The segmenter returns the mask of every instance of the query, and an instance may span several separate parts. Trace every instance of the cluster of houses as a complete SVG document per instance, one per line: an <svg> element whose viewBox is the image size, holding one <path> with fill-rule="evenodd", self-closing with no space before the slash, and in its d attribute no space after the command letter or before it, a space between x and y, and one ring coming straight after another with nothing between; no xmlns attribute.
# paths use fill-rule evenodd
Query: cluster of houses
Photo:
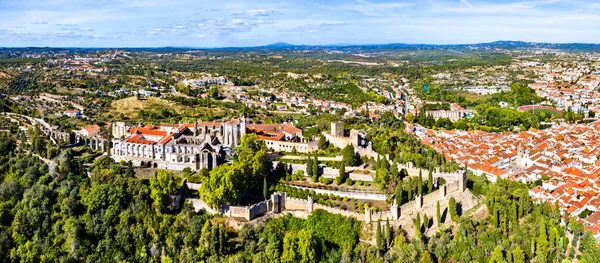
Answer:
<svg viewBox="0 0 600 263"><path fill-rule="evenodd" d="M578 111L584 109L590 109L594 111L600 110L600 105L598 105L596 91L600 86L600 72L598 66L593 66L584 59L580 62L573 62L573 65L567 66L560 64L533 62L520 63L521 68L526 72L533 73L536 77L533 82L528 86L535 90L538 95L547 99L561 109L565 109L570 108L571 110Z"/></svg>
<svg viewBox="0 0 600 263"><path fill-rule="evenodd" d="M600 135L598 131L600 127L600 121L587 124L566 124L556 125L545 130L533 130L521 132L516 134L508 132L500 133L491 133L480 131L460 131L456 130L448 131L421 130L416 133L424 143L443 153L447 160L453 160L464 166L477 175L485 175L490 181L495 182L499 178L527 183L542 180L542 185L530 190L530 195L540 202L546 202L553 205L557 202L562 211L573 216L583 216L580 220L588 227L594 230L594 234L600 241L600 182L598 178L600 174Z"/></svg>
<svg viewBox="0 0 600 263"><path fill-rule="evenodd" d="M371 90L391 101L387 104L371 102L366 102L358 106L354 106L350 104L333 100L320 99L305 93L276 89L259 89L259 94L273 94L273 96L255 95L251 95L247 93L242 89L234 90L235 98L243 102L246 106L250 107L261 108L266 110L270 109L282 111L291 111L303 113L308 113L312 109L323 112L332 112L343 111L346 117L352 117L357 116L365 111L369 113L369 118L373 120L379 119L377 113L386 112L391 112L397 115L404 115L410 112L416 113L416 108L408 103L409 98L416 98L413 93L412 88L407 84L392 88L392 91L375 88ZM407 79L401 78L407 83ZM298 74L292 74L293 77Z"/></svg>

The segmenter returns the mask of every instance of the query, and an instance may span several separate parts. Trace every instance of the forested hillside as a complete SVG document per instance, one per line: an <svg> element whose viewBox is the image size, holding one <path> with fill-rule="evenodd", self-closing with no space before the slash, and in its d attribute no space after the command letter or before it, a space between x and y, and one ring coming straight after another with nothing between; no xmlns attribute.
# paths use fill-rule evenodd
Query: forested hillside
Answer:
<svg viewBox="0 0 600 263"><path fill-rule="evenodd" d="M128 164L115 164L108 158L101 158L90 169L89 177L78 172L79 166L74 159L58 157L56 165L48 165L38 158L15 150L15 140L0 136L0 262L511 262L566 262L577 257L580 262L599 262L600 252L593 236L575 221L567 227L559 224L560 217L555 208L547 204L537 205L528 197L526 184L501 181L493 185L480 178L472 178L473 192L486 195L485 202L489 215L477 220L460 210L460 204L451 207L443 216L450 216L455 223L440 226L440 231L436 233L426 232L440 219L417 216L414 221L420 231L412 238L405 231L385 222L365 226L356 220L318 210L306 219L295 218L289 215L248 224L238 231L230 227L224 218L210 216L202 212L197 213L187 204L180 211L169 209L170 195L178 187L182 180L168 172L161 171L149 180L141 180L133 176L133 171Z"/></svg>

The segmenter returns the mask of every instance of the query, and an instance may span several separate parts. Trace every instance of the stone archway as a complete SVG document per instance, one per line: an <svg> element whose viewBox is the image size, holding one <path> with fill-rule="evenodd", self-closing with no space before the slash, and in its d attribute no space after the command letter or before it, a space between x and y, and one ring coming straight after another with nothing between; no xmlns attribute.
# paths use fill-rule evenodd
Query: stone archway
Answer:
<svg viewBox="0 0 600 263"><path fill-rule="evenodd" d="M156 162L154 162L153 167L154 168L158 168L158 166Z"/></svg>
<svg viewBox="0 0 600 263"><path fill-rule="evenodd" d="M145 167L146 163L143 161L141 161L140 164L141 167Z"/></svg>

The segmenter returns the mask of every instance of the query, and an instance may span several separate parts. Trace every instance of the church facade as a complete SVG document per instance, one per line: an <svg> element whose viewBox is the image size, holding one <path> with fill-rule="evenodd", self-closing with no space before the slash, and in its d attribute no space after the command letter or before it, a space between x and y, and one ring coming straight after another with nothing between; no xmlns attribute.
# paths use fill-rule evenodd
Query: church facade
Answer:
<svg viewBox="0 0 600 263"><path fill-rule="evenodd" d="M112 141L111 156L116 162L125 161L130 161L137 166L174 170L181 170L189 168L195 171L205 168L211 170L224 161L227 154L241 143L241 138L246 132L246 120L242 118L223 122L200 122L184 124L140 125L133 127L127 126L123 123L115 123L112 130L114 139Z"/></svg>

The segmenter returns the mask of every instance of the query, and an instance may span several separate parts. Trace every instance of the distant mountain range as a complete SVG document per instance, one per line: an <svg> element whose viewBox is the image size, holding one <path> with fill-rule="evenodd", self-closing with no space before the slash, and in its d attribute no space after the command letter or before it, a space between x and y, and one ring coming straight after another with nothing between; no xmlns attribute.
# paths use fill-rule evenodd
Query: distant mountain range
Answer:
<svg viewBox="0 0 600 263"><path fill-rule="evenodd" d="M313 48L346 49L429 49L507 49L511 50L516 49L553 49L571 51L600 51L600 44L586 43L547 43L535 42L513 41L495 41L497 42L469 44L412 44L400 43L378 44L343 44L321 45L295 45L287 43L276 43L268 45L255 47L249 47L250 49L254 48L259 49L309 49ZM226 48L229 49L237 49L235 48Z"/></svg>
<svg viewBox="0 0 600 263"><path fill-rule="evenodd" d="M194 50L262 50L266 51L287 50L336 50L348 52L357 52L362 51L371 52L401 50L433 50L437 49L444 50L493 50L497 49L510 50L545 49L550 49L568 51L591 52L596 51L600 52L600 44L586 43L546 43L534 42L512 41L495 41L497 42L469 44L412 44L400 43L378 44L341 44L319 45L297 45L281 42L271 44L262 46L246 47L225 47L209 48L182 46L177 46L137 48L118 47L108 48L81 48L77 47L67 48L41 48L36 47L20 48L4 48L0 47L0 50L13 49L22 49L37 50L41 49L52 50L62 50L66 49L73 50L91 50L120 49L137 50L167 52L171 51Z"/></svg>
<svg viewBox="0 0 600 263"><path fill-rule="evenodd" d="M475 50L479 49L484 50L502 49L507 50L547 49L570 51L584 51L589 52L596 51L600 51L600 44L586 43L547 43L535 42L513 41L495 41L497 42L469 44L412 44L400 43L378 44L340 44L318 45L298 45L280 42L262 46L246 47L231 47L209 48L185 47L165 47L156 49L200 49L223 50L315 50L324 49L346 51L357 51L361 50L365 51L402 50L431 50L435 49L448 50L461 50L466 49Z"/></svg>

